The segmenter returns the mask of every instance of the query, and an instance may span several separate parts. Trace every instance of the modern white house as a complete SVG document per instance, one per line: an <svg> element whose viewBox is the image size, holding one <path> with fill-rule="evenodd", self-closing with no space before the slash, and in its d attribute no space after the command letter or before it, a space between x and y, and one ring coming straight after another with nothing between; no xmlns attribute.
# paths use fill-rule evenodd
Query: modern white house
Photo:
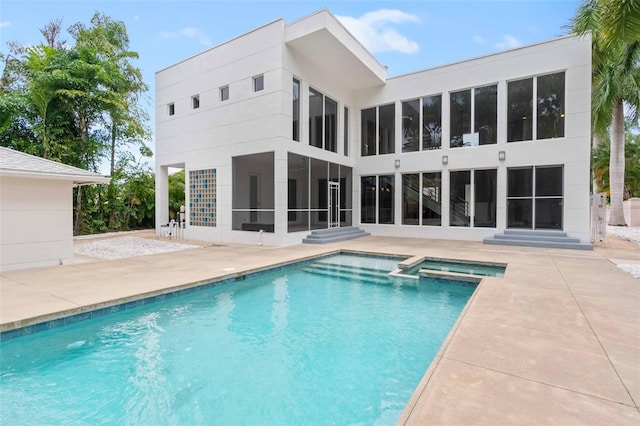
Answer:
<svg viewBox="0 0 640 426"><path fill-rule="evenodd" d="M156 230L169 221L168 174L172 167L186 170L186 238L223 242L277 245L299 244L312 230L356 226L374 235L483 241L505 230L560 231L588 245L590 234L589 204L591 61L591 39L570 36L394 77L325 9L291 23L279 19L162 70L156 73Z"/></svg>
<svg viewBox="0 0 640 426"><path fill-rule="evenodd" d="M67 263L73 259L73 207L72 190L73 186L109 182L109 178L78 168L62 164L6 148L0 146L0 271L59 265Z"/></svg>

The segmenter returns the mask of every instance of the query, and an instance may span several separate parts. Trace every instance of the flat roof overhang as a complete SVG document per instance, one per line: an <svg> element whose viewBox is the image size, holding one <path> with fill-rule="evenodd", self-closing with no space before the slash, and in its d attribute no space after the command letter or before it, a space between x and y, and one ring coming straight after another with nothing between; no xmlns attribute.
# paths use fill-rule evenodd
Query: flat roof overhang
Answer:
<svg viewBox="0 0 640 426"><path fill-rule="evenodd" d="M37 179L58 180L71 181L74 186L79 186L95 184L106 184L110 182L111 178L109 177L97 175L91 176L86 176L79 174L50 173L44 172L24 171L16 170L0 170L0 177L16 177L30 179Z"/></svg>
<svg viewBox="0 0 640 426"><path fill-rule="evenodd" d="M304 57L329 74L336 74L346 86L359 90L384 84L387 78L387 69L376 60L342 25L332 14L325 9L287 25L285 35L285 42L296 54Z"/></svg>

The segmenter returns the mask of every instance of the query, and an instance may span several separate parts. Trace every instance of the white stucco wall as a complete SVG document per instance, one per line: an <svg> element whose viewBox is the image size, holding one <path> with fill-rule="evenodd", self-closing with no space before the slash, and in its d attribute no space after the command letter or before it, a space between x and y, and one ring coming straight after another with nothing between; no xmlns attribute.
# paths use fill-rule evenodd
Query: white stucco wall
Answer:
<svg viewBox="0 0 640 426"><path fill-rule="evenodd" d="M57 265L73 260L73 241L72 182L68 180L54 180L8 177L0 177L0 269L4 271L25 268Z"/></svg>
<svg viewBox="0 0 640 426"><path fill-rule="evenodd" d="M342 188L353 191L353 224L378 235L479 240L506 228L506 177L508 167L547 165L564 165L563 227L566 232L585 241L589 240L590 39L567 37L492 55L387 79L385 70L356 42L340 29L325 11L286 26L283 20L273 22L161 71L156 74L156 152L157 226L168 221L166 171L169 166L183 167L187 171L208 168L217 169L217 227L187 227L184 237L222 242L259 243L256 233L232 230L232 157L263 152L274 152L275 234L264 234L262 244L298 244L307 232L287 233L287 152L353 167L353 188ZM511 143L506 142L506 82L565 70L565 138ZM497 168L497 228L465 228L448 226L448 171ZM498 85L497 144L449 149L449 92L490 85ZM433 94L442 94L443 150L401 153L401 102ZM443 225L439 227L401 225L402 173L442 171L443 196ZM392 103L396 107L395 154L360 157L360 109ZM360 176L395 174L395 225L360 225ZM338 153L309 146L309 90L310 86L338 103ZM292 78L301 81L300 142L292 141ZM349 156L343 156L343 106L349 107ZM252 77L264 74L264 91L253 92ZM230 89L230 100L219 101L219 88L228 85ZM200 95L200 109L191 109L192 95ZM498 161L498 151L506 151L506 161ZM175 104L175 115L168 116L169 103ZM442 155L449 155L449 165L442 166ZM395 167L395 159L400 159L400 168Z"/></svg>

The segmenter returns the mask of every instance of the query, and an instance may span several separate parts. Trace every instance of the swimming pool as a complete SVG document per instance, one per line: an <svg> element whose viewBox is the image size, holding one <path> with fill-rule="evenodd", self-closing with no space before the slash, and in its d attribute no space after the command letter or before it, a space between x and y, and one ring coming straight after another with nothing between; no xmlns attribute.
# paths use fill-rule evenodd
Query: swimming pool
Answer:
<svg viewBox="0 0 640 426"><path fill-rule="evenodd" d="M395 268L399 259L336 255L253 276L110 315L0 342L0 424L102 423L133 424L343 424L362 423L394 424L475 287L463 283L423 280L396 280L386 274Z"/></svg>
<svg viewBox="0 0 640 426"><path fill-rule="evenodd" d="M440 272L450 272L458 274L462 274L483 277L503 277L506 269L506 265L502 264L466 261L437 258L426 258L421 261L399 272L404 275L409 275L418 276L421 269Z"/></svg>

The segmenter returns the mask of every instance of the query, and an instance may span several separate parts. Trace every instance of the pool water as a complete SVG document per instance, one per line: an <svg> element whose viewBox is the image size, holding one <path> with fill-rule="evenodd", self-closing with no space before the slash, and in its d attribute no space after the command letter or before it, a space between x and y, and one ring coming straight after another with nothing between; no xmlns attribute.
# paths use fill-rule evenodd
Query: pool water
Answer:
<svg viewBox="0 0 640 426"><path fill-rule="evenodd" d="M188 424L394 424L475 287L444 281L415 280L397 281L386 274L397 266L398 260L346 255L337 255L232 282L110 315L0 342L0 424Z"/></svg>
<svg viewBox="0 0 640 426"><path fill-rule="evenodd" d="M420 269L425 269L443 272L451 272L486 277L504 277L506 266L498 264L467 262L458 261L443 259L426 259L404 270L400 274L407 275L413 275L418 276Z"/></svg>

